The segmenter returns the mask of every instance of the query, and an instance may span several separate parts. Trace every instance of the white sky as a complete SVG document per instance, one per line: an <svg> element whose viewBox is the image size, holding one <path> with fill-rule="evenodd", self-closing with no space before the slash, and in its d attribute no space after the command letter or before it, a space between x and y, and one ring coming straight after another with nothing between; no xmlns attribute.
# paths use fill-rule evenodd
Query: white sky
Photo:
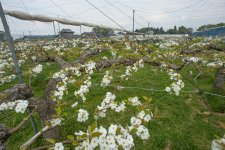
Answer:
<svg viewBox="0 0 225 150"><path fill-rule="evenodd" d="M187 27L192 27L195 29L201 25L205 24L225 22L225 0L88 0L112 18L127 30L132 30L132 9L136 10L135 17L135 29L138 28L147 27L149 21L151 26L156 27L163 27L164 29L173 28L174 24L178 26L183 25ZM118 26L94 8L84 0L1 0L4 10L16 10L25 11L34 14L40 14L57 17L64 17L78 21L105 25L118 28ZM6 17L12 34L29 34L29 30L31 34L53 34L54 31L52 23L45 23L33 21L27 21L19 20L9 16ZM76 34L80 34L80 27L65 25L60 24L60 28L71 28ZM88 27L82 27L82 32L92 30ZM114 6L127 14L125 15L113 7ZM54 1L60 8L59 8L50 1ZM0 22L0 30L3 30L2 24ZM56 24L56 29L58 29L58 24ZM110 2L113 6L109 4Z"/></svg>

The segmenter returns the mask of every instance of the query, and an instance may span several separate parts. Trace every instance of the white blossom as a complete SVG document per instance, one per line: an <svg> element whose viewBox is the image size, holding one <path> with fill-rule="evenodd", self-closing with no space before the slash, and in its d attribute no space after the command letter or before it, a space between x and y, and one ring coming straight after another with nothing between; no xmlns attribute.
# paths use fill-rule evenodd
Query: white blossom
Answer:
<svg viewBox="0 0 225 150"><path fill-rule="evenodd" d="M64 150L64 147L62 143L55 143L54 150Z"/></svg>
<svg viewBox="0 0 225 150"><path fill-rule="evenodd" d="M14 112L20 113L24 113L26 110L28 106L28 101L26 100L15 100L15 102L2 103L0 106L0 111L2 111L10 109L10 110L14 109L16 111Z"/></svg>
<svg viewBox="0 0 225 150"><path fill-rule="evenodd" d="M101 86L105 87L108 86L113 78L114 77L110 76L109 71L106 71L106 72L102 80L101 85Z"/></svg>
<svg viewBox="0 0 225 150"><path fill-rule="evenodd" d="M62 120L65 120L62 118L54 118L50 120L51 126L54 126L52 127L59 125L61 125Z"/></svg>
<svg viewBox="0 0 225 150"><path fill-rule="evenodd" d="M16 103L15 111L18 113L18 112L23 113L25 112L28 105L28 101L26 100L17 100L15 101Z"/></svg>
<svg viewBox="0 0 225 150"><path fill-rule="evenodd" d="M38 65L34 68L32 70L35 75L39 74L42 70L42 65L40 64Z"/></svg>
<svg viewBox="0 0 225 150"><path fill-rule="evenodd" d="M77 106L78 104L78 102L73 103L71 106L73 108Z"/></svg>
<svg viewBox="0 0 225 150"><path fill-rule="evenodd" d="M141 105L141 103L138 99L138 97L134 97L132 98L128 98L128 100L132 105L133 106L137 106Z"/></svg>
<svg viewBox="0 0 225 150"><path fill-rule="evenodd" d="M77 121L82 122L86 121L87 120L88 120L89 113L85 110L83 109L79 109L77 120Z"/></svg>

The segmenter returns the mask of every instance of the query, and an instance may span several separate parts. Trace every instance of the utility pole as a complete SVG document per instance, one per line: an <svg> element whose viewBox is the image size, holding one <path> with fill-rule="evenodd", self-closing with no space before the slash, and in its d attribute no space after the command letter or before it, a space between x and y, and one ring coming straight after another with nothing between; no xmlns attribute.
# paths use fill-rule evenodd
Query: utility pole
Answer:
<svg viewBox="0 0 225 150"><path fill-rule="evenodd" d="M134 31L134 20L135 10L133 10L133 33Z"/></svg>
<svg viewBox="0 0 225 150"><path fill-rule="evenodd" d="M55 35L56 35L56 31L54 21L53 22L53 26Z"/></svg>
<svg viewBox="0 0 225 150"><path fill-rule="evenodd" d="M148 21L148 39L150 35L150 27L149 29L150 23Z"/></svg>
<svg viewBox="0 0 225 150"><path fill-rule="evenodd" d="M81 24L80 27L80 36L82 31L81 30Z"/></svg>
<svg viewBox="0 0 225 150"><path fill-rule="evenodd" d="M22 75L22 71L20 69L17 58L13 43L13 40L10 33L9 27L6 20L3 8L2 9L2 5L0 1L0 15L4 29L5 30L6 38L8 42L8 46L11 52L12 56L13 62L15 66L16 71L16 75L17 75L19 79L19 83L21 84L25 83L24 82ZM31 115L31 120L33 129L36 134L38 132L37 128L33 115ZM28 106L28 110L30 114L31 112L31 110Z"/></svg>

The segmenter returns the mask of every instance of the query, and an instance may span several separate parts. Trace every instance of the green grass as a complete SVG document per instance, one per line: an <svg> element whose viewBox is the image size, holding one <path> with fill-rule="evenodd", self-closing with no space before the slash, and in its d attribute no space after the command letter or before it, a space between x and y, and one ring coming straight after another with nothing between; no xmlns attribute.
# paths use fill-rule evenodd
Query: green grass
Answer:
<svg viewBox="0 0 225 150"><path fill-rule="evenodd" d="M83 131L87 130L87 126L94 121L93 114L97 106L101 103L105 96L106 92L110 91L116 95L116 101L120 102L129 97L138 96L143 103L143 95L152 98L152 102L150 108L152 112L158 111L153 118L153 120L146 124L151 136L149 140L143 141L134 136L135 138L135 149L140 150L155 150L164 149L167 144L171 144L171 149L176 150L210 150L212 140L216 138L216 135L222 137L225 131L218 126L218 121L225 122L225 118L214 115L204 116L200 114L202 112L211 110L217 112L224 112L225 108L225 99L214 96L204 95L199 95L196 93L189 93L183 92L178 96L161 91L159 92L154 92L146 90L132 89L115 90L115 86L117 85L133 87L139 87L151 89L158 89L162 90L171 84L169 77L165 70L148 65L147 65L131 76L128 81L120 81L120 75L124 73L125 69L124 65L114 70L112 83L110 87L103 88L99 86L106 69L104 69L100 72L95 72L92 76L92 84L90 91L87 95L87 101L84 103L73 95L74 91L80 86L68 85L69 93L65 95L63 101L65 105L62 110L68 113L64 125L60 127L61 133L61 139L65 139L67 135L71 135L76 131L83 130ZM183 78L185 85L184 91L194 91L196 88L193 83L197 85L206 92L213 92L212 87L215 71L211 71L205 67L201 67L202 74L196 81L193 81L194 76L199 72L193 65L186 66L179 72ZM54 63L43 63L43 71L35 77L32 77L31 84L35 97L42 98L44 94L44 88L54 73L59 70L59 66ZM124 126L129 125L130 118L138 112L133 106L127 106L125 112L119 113L109 110L106 114L107 118L100 118L97 124L108 128L111 123L120 124ZM6 142L9 150L15 150L33 135L32 128L30 122L27 122L19 132L11 136ZM0 117L0 122L2 122L11 128L16 126L26 114L21 115L11 112L3 112ZM76 122L77 114L77 110L80 108L88 110L90 116L89 120L83 123ZM7 83L0 87L0 92L12 86L16 83L16 79L13 82ZM32 147L37 147L46 143L43 139L39 139ZM26 72L28 68L35 66L28 63L21 68ZM35 116L40 131L41 125L37 113ZM74 108L69 107L75 101L79 102L78 106ZM29 80L29 77L25 72L25 79L27 84ZM110 56L109 52L105 52L100 56ZM190 75L190 70L193 70L193 76ZM71 56L68 60L69 61L75 58Z"/></svg>

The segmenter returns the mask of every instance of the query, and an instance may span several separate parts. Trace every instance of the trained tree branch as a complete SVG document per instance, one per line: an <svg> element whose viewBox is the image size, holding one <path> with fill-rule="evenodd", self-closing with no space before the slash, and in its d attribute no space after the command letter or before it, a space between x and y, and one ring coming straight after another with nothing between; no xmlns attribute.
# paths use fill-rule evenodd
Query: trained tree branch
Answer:
<svg viewBox="0 0 225 150"><path fill-rule="evenodd" d="M48 126L45 126L45 127L31 138L20 147L21 150L27 150L40 136L44 133L57 126L52 127Z"/></svg>
<svg viewBox="0 0 225 150"><path fill-rule="evenodd" d="M15 127L9 130L10 134L12 134L19 130L27 121L36 111L37 110L37 106L33 106L34 108L30 114L26 117Z"/></svg>

